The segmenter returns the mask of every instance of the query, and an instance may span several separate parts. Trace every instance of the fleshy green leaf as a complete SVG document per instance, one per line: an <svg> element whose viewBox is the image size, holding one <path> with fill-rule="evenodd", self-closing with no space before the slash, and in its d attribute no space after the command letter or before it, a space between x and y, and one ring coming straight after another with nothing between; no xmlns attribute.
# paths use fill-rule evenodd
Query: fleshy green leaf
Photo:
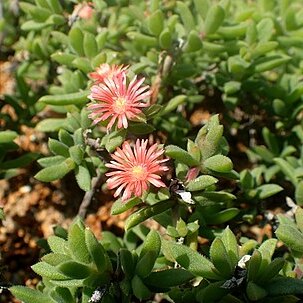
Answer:
<svg viewBox="0 0 303 303"><path fill-rule="evenodd" d="M257 278L259 271L261 265L262 259L261 253L257 250L255 250L252 255L252 256L249 261L247 269L247 280L250 281L257 281Z"/></svg>
<svg viewBox="0 0 303 303"><path fill-rule="evenodd" d="M206 35L215 33L222 23L223 23L225 15L224 9L219 5L213 5L208 11L206 16L205 23L205 33L208 34Z"/></svg>
<svg viewBox="0 0 303 303"><path fill-rule="evenodd" d="M295 191L295 199L298 205L303 206L303 181L300 181L297 185Z"/></svg>
<svg viewBox="0 0 303 303"><path fill-rule="evenodd" d="M285 260L282 258L276 258L264 269L260 272L260 277L259 275L258 280L261 284L262 282L266 283L276 276L285 264Z"/></svg>
<svg viewBox="0 0 303 303"><path fill-rule="evenodd" d="M256 188L257 192L257 194L258 198L263 199L265 199L276 194L277 193L283 190L284 189L280 186L276 184L265 184Z"/></svg>
<svg viewBox="0 0 303 303"><path fill-rule="evenodd" d="M67 249L67 241L60 237L56 236L52 236L48 237L47 241L51 249L54 253L65 253Z"/></svg>
<svg viewBox="0 0 303 303"><path fill-rule="evenodd" d="M296 186L298 182L297 178L295 177L294 168L285 160L281 158L275 158L274 161L280 168L284 174L288 177L293 184L294 185Z"/></svg>
<svg viewBox="0 0 303 303"><path fill-rule="evenodd" d="M116 200L113 204L111 210L111 214L113 215L117 215L122 213L138 204L142 202L138 197L134 197L128 200L129 201L124 201L124 202L120 199Z"/></svg>
<svg viewBox="0 0 303 303"><path fill-rule="evenodd" d="M50 138L49 137L48 145L51 152L56 155L60 155L66 157L66 158L69 157L68 146L67 146L63 143L57 140Z"/></svg>
<svg viewBox="0 0 303 303"><path fill-rule="evenodd" d="M296 223L298 227L302 234L303 232L303 209L301 207L297 207L295 214Z"/></svg>
<svg viewBox="0 0 303 303"><path fill-rule="evenodd" d="M121 266L123 270L123 271L127 277L133 277L135 273L135 261L132 254L129 250L125 249L120 249L119 253L120 257Z"/></svg>
<svg viewBox="0 0 303 303"><path fill-rule="evenodd" d="M200 36L198 32L194 30L191 30L188 36L187 42L184 49L185 52L192 52L199 51L202 47L202 41Z"/></svg>
<svg viewBox="0 0 303 303"><path fill-rule="evenodd" d="M3 143L7 143L11 142L15 139L16 139L18 135L15 131L7 130L5 131L1 131L0 134L0 144Z"/></svg>
<svg viewBox="0 0 303 303"><path fill-rule="evenodd" d="M234 269L239 259L239 253L237 240L235 236L228 226L226 227L222 234L222 235L221 239L225 247L230 260L231 266Z"/></svg>
<svg viewBox="0 0 303 303"><path fill-rule="evenodd" d="M199 162L192 157L189 153L177 146L173 145L169 145L165 147L165 151L166 155L170 157L179 161L180 162L185 164L189 166L196 166L200 164Z"/></svg>
<svg viewBox="0 0 303 303"><path fill-rule="evenodd" d="M87 278L90 274L91 271L89 267L83 264L73 261L66 261L68 262L61 263L58 267L63 274L73 279L83 279Z"/></svg>
<svg viewBox="0 0 303 303"><path fill-rule="evenodd" d="M179 286L189 281L194 278L194 275L193 275L188 271L181 268L174 268L176 269L159 270L161 271L152 272L148 277L144 279L144 283L151 286L158 287L160 286L166 288L172 287Z"/></svg>
<svg viewBox="0 0 303 303"><path fill-rule="evenodd" d="M13 286L9 289L12 294L17 298L21 300L25 303L57 303L46 294L40 292L40 291L26 287L17 285L19 286Z"/></svg>
<svg viewBox="0 0 303 303"><path fill-rule="evenodd" d="M90 262L90 255L86 246L85 239L84 228L80 220L76 219L70 227L69 229L68 238L68 243L70 251L76 260L78 261L86 264Z"/></svg>
<svg viewBox="0 0 303 303"><path fill-rule="evenodd" d="M83 105L87 102L89 93L88 91L82 91L80 92L67 94L61 95L63 94L53 95L48 95L41 97L38 101L38 102L42 102L46 104L53 105L61 106L70 105Z"/></svg>
<svg viewBox="0 0 303 303"><path fill-rule="evenodd" d="M102 147L104 145L106 149L109 153L113 152L114 150L124 142L126 134L126 130L124 129L122 130L120 130L111 132L103 137L101 143Z"/></svg>
<svg viewBox="0 0 303 303"><path fill-rule="evenodd" d="M261 253L262 257L263 260L267 260L269 264L271 261L271 259L274 253L277 243L277 239L267 239L269 240L264 241L258 249L259 252Z"/></svg>
<svg viewBox="0 0 303 303"><path fill-rule="evenodd" d="M98 46L94 35L88 32L85 32L84 37L83 45L85 56L91 59L91 58L95 57L98 53Z"/></svg>
<svg viewBox="0 0 303 303"><path fill-rule="evenodd" d="M143 278L147 276L151 271L160 252L161 246L161 239L158 233L158 232L151 230L147 236L144 242L139 258L136 268L136 272L139 276Z"/></svg>
<svg viewBox="0 0 303 303"><path fill-rule="evenodd" d="M39 157L39 154L30 152L12 160L5 161L1 163L0 164L0 168L2 169L6 169L19 168L24 167L28 165Z"/></svg>
<svg viewBox="0 0 303 303"><path fill-rule="evenodd" d="M164 27L164 16L162 11L161 10L157 10L151 14L147 21L148 25L148 28L152 35L159 36L162 31Z"/></svg>
<svg viewBox="0 0 303 303"><path fill-rule="evenodd" d="M172 205L176 202L172 200L165 200L167 201L162 201L151 206L148 206L143 208L129 216L125 223L125 229L127 230L131 228L152 217L162 213L172 207Z"/></svg>
<svg viewBox="0 0 303 303"><path fill-rule="evenodd" d="M163 252L166 258L175 260L181 266L196 276L200 276L209 279L221 279L217 273L215 268L211 261L197 252L186 246L179 244L173 242L165 241L163 243L164 249L163 247Z"/></svg>
<svg viewBox="0 0 303 303"><path fill-rule="evenodd" d="M86 228L85 231L85 242L90 255L98 270L98 271L102 272L107 269L107 265L106 263L110 260L106 261L107 254L103 247L102 246L98 241L90 229Z"/></svg>
<svg viewBox="0 0 303 303"><path fill-rule="evenodd" d="M59 179L63 178L67 173L74 169L75 165L74 161L69 158L63 162L56 165L54 165L47 167L43 169L35 175L35 178L41 181L46 182L50 182Z"/></svg>
<svg viewBox="0 0 303 303"><path fill-rule="evenodd" d="M136 297L140 300L146 299L150 297L152 293L151 292L145 285L140 278L136 275L135 275L132 280L131 283L133 292Z"/></svg>
<svg viewBox="0 0 303 303"><path fill-rule="evenodd" d="M40 275L40 276L50 278L48 279L61 280L66 280L68 277L57 268L47 263L43 262L39 262L32 266L33 271Z"/></svg>
<svg viewBox="0 0 303 303"><path fill-rule="evenodd" d="M186 187L189 191L198 191L203 190L212 185L213 185L218 182L218 179L209 175L202 175L195 179L190 181Z"/></svg>
<svg viewBox="0 0 303 303"><path fill-rule="evenodd" d="M263 298L267 296L267 294L266 290L261 287L253 282L249 281L247 285L246 290L247 295L250 300L255 301L261 300Z"/></svg>
<svg viewBox="0 0 303 303"><path fill-rule="evenodd" d="M222 155L215 155L205 160L204 163L203 163L206 168L213 171L218 172L224 173L229 172L233 169L233 165L231 160L227 157Z"/></svg>
<svg viewBox="0 0 303 303"><path fill-rule="evenodd" d="M303 253L303 234L296 228L292 226L284 224L281 224L275 232L279 240L283 242L292 249L298 252Z"/></svg>
<svg viewBox="0 0 303 303"><path fill-rule="evenodd" d="M209 215L205 215L205 221L209 224L221 224L226 222L232 219L239 214L240 210L237 208L227 208L229 209L225 209L215 214Z"/></svg>
<svg viewBox="0 0 303 303"><path fill-rule="evenodd" d="M292 295L297 294L303 294L303 280L296 279L287 277L281 277L271 281L271 283L266 285L265 287L269 295L274 296L292 294Z"/></svg>
<svg viewBox="0 0 303 303"><path fill-rule="evenodd" d="M70 45L72 48L78 55L83 56L84 56L83 41L84 37L83 33L80 28L76 27L73 27L68 34L69 38Z"/></svg>
<svg viewBox="0 0 303 303"><path fill-rule="evenodd" d="M87 191L91 190L91 177L89 169L85 166L83 165L79 165L81 166L76 167L75 172L76 179L79 186L82 190Z"/></svg>
<svg viewBox="0 0 303 303"><path fill-rule="evenodd" d="M59 264L70 260L71 259L68 255L60 253L50 253L45 255L40 259L50 265L55 266L59 265ZM36 265L35 263L34 267Z"/></svg>
<svg viewBox="0 0 303 303"><path fill-rule="evenodd" d="M234 269L229 261L229 257L227 253L227 251L221 239L219 238L215 238L210 248L210 257L212 262L216 268L220 273L223 276L227 279L230 278L231 275L234 270Z"/></svg>
<svg viewBox="0 0 303 303"><path fill-rule="evenodd" d="M79 145L74 145L69 148L69 154L72 160L78 165L80 165L82 161L84 156L84 152L81 146Z"/></svg>
<svg viewBox="0 0 303 303"><path fill-rule="evenodd" d="M73 136L68 132L64 129L60 129L58 133L58 135L59 141L70 147L74 145L74 143Z"/></svg>
<svg viewBox="0 0 303 303"><path fill-rule="evenodd" d="M62 156L54 156L50 157L42 158L37 161L42 167L46 167L56 165L54 164L59 164L65 160L66 159Z"/></svg>
<svg viewBox="0 0 303 303"><path fill-rule="evenodd" d="M177 1L177 9L181 17L182 22L187 31L193 30L195 27L195 23L194 18L191 12L186 3L179 1Z"/></svg>
<svg viewBox="0 0 303 303"><path fill-rule="evenodd" d="M161 112L161 115L163 115L171 112L175 110L176 110L177 107L182 104L186 101L187 97L186 95L180 95L176 96L170 100L168 102L165 106Z"/></svg>
<svg viewBox="0 0 303 303"><path fill-rule="evenodd" d="M50 118L41 121L35 126L36 130L43 132L52 132L57 131L61 128L62 128L65 122L65 119L55 118Z"/></svg>

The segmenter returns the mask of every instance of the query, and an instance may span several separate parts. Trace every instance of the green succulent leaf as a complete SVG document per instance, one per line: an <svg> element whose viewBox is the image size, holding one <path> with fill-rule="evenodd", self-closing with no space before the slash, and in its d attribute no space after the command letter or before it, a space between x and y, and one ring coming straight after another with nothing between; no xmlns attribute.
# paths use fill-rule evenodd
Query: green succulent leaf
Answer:
<svg viewBox="0 0 303 303"><path fill-rule="evenodd" d="M219 238L215 238L210 248L210 258L212 262L216 268L220 273L223 276L227 279L230 278L234 270L234 269L229 261L229 257L226 249L221 239Z"/></svg>
<svg viewBox="0 0 303 303"><path fill-rule="evenodd" d="M229 209L225 209L215 214L206 214L204 218L205 218L205 221L209 224L221 224L226 222L232 219L239 214L240 210L237 208L227 208Z"/></svg>
<svg viewBox="0 0 303 303"><path fill-rule="evenodd" d="M90 229L86 228L85 231L85 240L86 246L91 257L97 268L99 272L102 272L106 270L108 266L107 262L109 262L107 254L103 247L98 241Z"/></svg>
<svg viewBox="0 0 303 303"><path fill-rule="evenodd" d="M191 12L186 3L179 1L177 1L177 9L181 17L182 22L187 31L193 30L195 27L194 17L193 16Z"/></svg>
<svg viewBox="0 0 303 303"><path fill-rule="evenodd" d="M128 278L132 278L135 274L135 261L133 255L129 250L122 248L119 252L120 260L123 271Z"/></svg>
<svg viewBox="0 0 303 303"><path fill-rule="evenodd" d="M299 294L297 295L303 294L303 280L296 279L287 277L278 277L280 278L273 279L270 283L265 286L265 288L269 295L273 296L290 294L294 295Z"/></svg>
<svg viewBox="0 0 303 303"><path fill-rule="evenodd" d="M280 224L280 225L276 231L276 236L277 234L278 239L285 243L288 247L298 252L303 253L303 234L295 227L285 224Z"/></svg>
<svg viewBox="0 0 303 303"><path fill-rule="evenodd" d="M41 181L46 182L50 182L59 179L63 178L65 175L75 168L75 164L73 160L69 158L68 158L63 161L63 162L56 165L49 166L43 169L35 175L35 178Z"/></svg>
<svg viewBox="0 0 303 303"><path fill-rule="evenodd" d="M297 207L295 214L296 223L298 228L299 228L300 232L303 233L303 209L301 207Z"/></svg>
<svg viewBox="0 0 303 303"><path fill-rule="evenodd" d="M170 260L176 261L180 265L187 270L196 276L203 277L207 279L221 279L214 266L212 262L208 260L208 259L197 252L186 246L179 244L173 242L165 241L162 242L164 246L163 251L164 255Z"/></svg>
<svg viewBox="0 0 303 303"><path fill-rule="evenodd" d="M215 155L205 160L203 164L204 164L205 168L206 168L212 171L224 173L230 172L233 168L233 166L232 162L228 157L221 155Z"/></svg>
<svg viewBox="0 0 303 303"><path fill-rule="evenodd" d="M68 246L71 253L75 259L75 260L83 263L86 264L90 263L91 259L88 249L85 242L85 230L83 226L83 223L78 219L76 219L72 224L69 229L68 236Z"/></svg>
<svg viewBox="0 0 303 303"><path fill-rule="evenodd" d="M79 186L82 190L87 192L87 191L91 190L92 179L89 169L84 165L80 165L75 168L75 174L77 182Z"/></svg>
<svg viewBox="0 0 303 303"><path fill-rule="evenodd" d="M161 113L161 115L164 115L173 111L176 110L177 107L182 104L187 100L187 96L185 95L179 95L177 96L176 96L170 100L168 102L162 110Z"/></svg>
<svg viewBox="0 0 303 303"><path fill-rule="evenodd" d="M284 189L280 186L276 184L265 184L256 188L257 192L257 197L261 199L265 199L274 195L283 190Z"/></svg>
<svg viewBox="0 0 303 303"><path fill-rule="evenodd" d="M255 283L250 281L247 285L246 290L247 295L250 300L255 301L261 300L263 298L267 296L267 292L266 290Z"/></svg>
<svg viewBox="0 0 303 303"><path fill-rule="evenodd" d="M111 214L113 215L117 215L122 213L128 210L141 203L142 202L140 198L136 197L134 197L126 201L122 201L121 199L116 200L113 204L111 210Z"/></svg>
<svg viewBox="0 0 303 303"><path fill-rule="evenodd" d="M68 279L68 275L64 274L60 269L53 266L45 262L39 262L32 266L33 271L40 275L40 276L50 278L48 279L60 280L64 280Z"/></svg>
<svg viewBox="0 0 303 303"><path fill-rule="evenodd" d="M141 278L136 275L135 275L132 280L131 283L133 292L136 297L140 300L146 299L150 297L152 294L151 292L141 279Z"/></svg>
<svg viewBox="0 0 303 303"><path fill-rule="evenodd" d="M202 175L195 179L190 181L186 187L189 191L198 191L203 190L212 185L213 185L218 182L218 178L217 180L215 177L208 175Z"/></svg>
<svg viewBox="0 0 303 303"><path fill-rule="evenodd" d="M80 28L76 27L73 27L70 31L68 35L71 48L79 55L81 56L85 56L84 55L83 43L84 37L83 33Z"/></svg>
<svg viewBox="0 0 303 303"><path fill-rule="evenodd" d="M46 294L43 293L37 290L22 286L17 285L19 286L14 286L10 287L10 292L17 298L21 300L25 303L56 303L56 301L55 301Z"/></svg>
<svg viewBox="0 0 303 303"><path fill-rule="evenodd" d="M276 276L277 276L280 271L283 267L285 263L285 260L282 258L276 258L264 269L260 272L259 279L259 283L263 283L261 282L267 283Z"/></svg>
<svg viewBox="0 0 303 303"><path fill-rule="evenodd" d="M298 205L303 206L303 181L300 181L297 185L295 191L295 198Z"/></svg>
<svg viewBox="0 0 303 303"><path fill-rule="evenodd" d="M157 203L151 206L147 206L141 209L129 216L125 223L125 229L127 230L154 216L158 215L164 212L172 207L175 202L176 201L170 200L166 200Z"/></svg>
<svg viewBox="0 0 303 303"><path fill-rule="evenodd" d="M59 265L58 268L64 275L72 279L83 279L87 278L90 274L91 273L91 269L87 266L83 264L73 261L68 261Z"/></svg>
<svg viewBox="0 0 303 303"><path fill-rule="evenodd" d="M200 164L199 162L192 157L189 153L177 146L173 145L169 145L165 147L165 151L166 155L176 160L189 166L196 166Z"/></svg>
<svg viewBox="0 0 303 303"><path fill-rule="evenodd" d="M80 92L66 94L50 95L42 96L38 101L46 104L59 106L72 105L83 105L87 102L89 93L88 91L82 91Z"/></svg>
<svg viewBox="0 0 303 303"><path fill-rule="evenodd" d="M257 279L260 268L262 261L262 257L261 253L257 250L255 250L252 255L249 261L247 269L247 280L257 282Z"/></svg>
<svg viewBox="0 0 303 303"><path fill-rule="evenodd" d="M144 283L151 286L158 287L159 285L164 288L168 288L178 286L183 284L189 281L194 278L194 275L192 274L188 271L181 268L172 269L171 267L171 269L156 271L151 273L148 277L144 279Z"/></svg>
<svg viewBox="0 0 303 303"><path fill-rule="evenodd" d="M149 275L153 268L156 260L160 252L161 248L161 239L159 235L156 231L151 230L147 236L144 242L139 258L136 268L136 274L142 278L146 277Z"/></svg>
<svg viewBox="0 0 303 303"><path fill-rule="evenodd" d="M8 130L4 131L1 131L0 134L0 144L4 143L8 143L11 142L18 137L18 133L14 131Z"/></svg>
<svg viewBox="0 0 303 303"><path fill-rule="evenodd" d="M219 5L213 5L208 11L206 16L205 23L205 33L209 35L215 33L223 22L224 21L225 13L224 9Z"/></svg>
<svg viewBox="0 0 303 303"><path fill-rule="evenodd" d="M62 128L65 122L65 119L57 118L50 118L40 121L36 126L36 130L43 132L52 132L57 131L61 128Z"/></svg>
<svg viewBox="0 0 303 303"><path fill-rule="evenodd" d="M239 250L237 240L234 234L229 227L226 227L222 234L221 239L227 252L229 259L230 265L232 268L236 268L235 267L238 262L239 258Z"/></svg>
<svg viewBox="0 0 303 303"><path fill-rule="evenodd" d="M148 24L148 28L152 35L159 36L161 33L164 27L164 16L162 11L160 10L156 10L156 11L152 13L152 15L148 18L147 22Z"/></svg>
<svg viewBox="0 0 303 303"><path fill-rule="evenodd" d="M67 241L64 239L60 237L52 235L53 236L48 237L47 241L49 246L50 246L51 250L55 253L66 253L68 250Z"/></svg>

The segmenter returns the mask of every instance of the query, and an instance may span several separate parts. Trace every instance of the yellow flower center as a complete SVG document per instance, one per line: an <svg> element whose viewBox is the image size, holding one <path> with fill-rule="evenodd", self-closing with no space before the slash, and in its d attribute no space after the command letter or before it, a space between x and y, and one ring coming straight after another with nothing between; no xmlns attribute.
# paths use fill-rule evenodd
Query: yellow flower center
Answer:
<svg viewBox="0 0 303 303"><path fill-rule="evenodd" d="M134 177L139 180L144 180L146 175L146 171L143 166L137 165L139 166L134 166L132 170L133 177Z"/></svg>
<svg viewBox="0 0 303 303"><path fill-rule="evenodd" d="M126 106L126 99L124 98L119 97L115 100L114 105L114 109L116 113L121 113L125 112Z"/></svg>

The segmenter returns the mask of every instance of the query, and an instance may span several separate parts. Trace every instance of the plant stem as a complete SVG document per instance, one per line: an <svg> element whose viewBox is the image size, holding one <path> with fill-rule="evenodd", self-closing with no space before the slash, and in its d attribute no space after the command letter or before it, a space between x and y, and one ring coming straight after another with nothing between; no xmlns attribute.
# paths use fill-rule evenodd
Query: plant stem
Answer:
<svg viewBox="0 0 303 303"><path fill-rule="evenodd" d="M92 179L92 188L90 191L86 192L81 203L79 208L78 215L79 216L84 219L86 215L87 211L95 192L97 187L100 186L100 185L102 178L103 175L98 172L97 171L97 176Z"/></svg>

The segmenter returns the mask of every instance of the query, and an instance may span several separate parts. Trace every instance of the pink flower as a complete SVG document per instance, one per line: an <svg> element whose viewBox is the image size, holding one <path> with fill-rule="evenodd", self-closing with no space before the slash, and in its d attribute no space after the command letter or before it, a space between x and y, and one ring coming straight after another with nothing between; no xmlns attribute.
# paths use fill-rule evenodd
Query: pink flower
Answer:
<svg viewBox="0 0 303 303"><path fill-rule="evenodd" d="M111 177L107 180L108 188L111 189L117 188L113 197L118 197L123 190L122 201L128 200L133 195L140 198L144 192L148 189L150 183L157 187L167 187L161 180L159 173L168 170L168 167L161 164L168 160L161 157L165 151L161 148L158 148L157 144L152 145L151 147L147 148L148 140L137 140L133 150L127 141L122 144L122 149L118 148L112 156L113 160L105 166L114 169L114 171L106 173L106 176Z"/></svg>
<svg viewBox="0 0 303 303"><path fill-rule="evenodd" d="M100 67L97 68L96 71L89 74L90 77L95 80L95 84L102 83L106 78L110 78L111 79L115 77L119 77L123 74L127 72L128 66L118 65L114 65L110 66L109 64L105 63L103 64L101 64Z"/></svg>
<svg viewBox="0 0 303 303"><path fill-rule="evenodd" d="M91 112L88 116L93 120L93 124L97 124L101 121L104 121L110 118L107 128L108 130L112 128L113 124L117 121L117 128L128 128L128 120L133 120L141 114L141 108L149 106L149 102L140 102L151 95L151 91L149 90L149 86L140 87L146 78L143 78L137 81L136 75L128 85L127 85L125 73L121 73L121 76L117 77L109 77L105 78L103 83L96 84L91 87L91 93L89 97L98 103L89 103L88 108Z"/></svg>
<svg viewBox="0 0 303 303"><path fill-rule="evenodd" d="M81 18L84 19L90 19L92 16L94 11L93 4L92 2L83 2L85 3L80 3L75 6L74 8L73 15L75 14Z"/></svg>

